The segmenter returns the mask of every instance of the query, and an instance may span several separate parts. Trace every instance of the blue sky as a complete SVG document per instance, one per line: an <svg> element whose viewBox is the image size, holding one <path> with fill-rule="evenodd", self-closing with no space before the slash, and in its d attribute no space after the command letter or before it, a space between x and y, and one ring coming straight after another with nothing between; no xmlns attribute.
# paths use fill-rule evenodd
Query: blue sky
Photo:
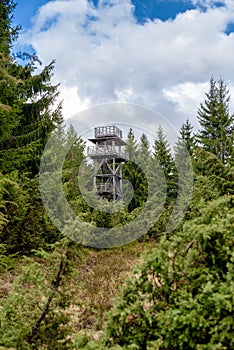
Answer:
<svg viewBox="0 0 234 350"><path fill-rule="evenodd" d="M182 0L184 1L176 0L132 0L132 4L135 6L134 14L137 19L139 23L143 23L148 20L152 20L157 18L163 21L175 18L177 14L183 12L187 10L195 9L197 7L192 0ZM23 0L19 1L15 12L15 22L21 24L25 28L30 28L32 19L35 16L39 7L50 1L46 0L38 0L34 1L30 0ZM221 7L225 4L221 1L215 1L215 7ZM89 0L96 6L98 6L99 0ZM200 8L204 10L207 8L202 5L202 1L200 4ZM231 28L229 25L229 30Z"/></svg>
<svg viewBox="0 0 234 350"><path fill-rule="evenodd" d="M162 20L166 20L171 18L175 18L176 14L183 12L189 9L193 9L196 7L188 0L181 1L175 0L132 0L132 2L135 7L134 13L139 23L144 23L148 19L153 19L158 18ZM15 14L15 21L21 25L26 28L30 27L31 23L31 18L36 15L38 8L42 5L48 2L48 0L38 0L34 1L30 0L23 0L18 2ZM98 0L93 0L94 5L98 6Z"/></svg>
<svg viewBox="0 0 234 350"><path fill-rule="evenodd" d="M135 12L134 10L135 15L140 23L144 23L146 20L150 19L152 20L156 18L160 19L164 21L175 17L178 13L195 8L190 1L176 1L170 0L166 1L160 0L159 1L155 0L154 1L150 0L133 0L132 2L135 6Z"/></svg>
<svg viewBox="0 0 234 350"><path fill-rule="evenodd" d="M135 103L152 109L164 115L177 129L187 117L196 125L196 111L203 99L209 85L209 80L212 75L218 80L221 76L228 85L234 98L234 0L229 0L114 0L36 0L18 0L14 22L24 27L14 50L34 51L45 65L53 59L57 60L53 79L55 83L61 83L61 97L64 101L64 117L68 118L80 111L102 103L119 102ZM155 129L154 120L136 121L147 127ZM93 121L81 120L85 129ZM234 110L234 104L231 98L231 109Z"/></svg>
<svg viewBox="0 0 234 350"><path fill-rule="evenodd" d="M32 23L31 24L32 16L33 18L36 14L39 7L48 2L48 0L38 0L34 1L30 0L19 0L14 13L14 21L16 24L20 24L23 28L28 28L30 27Z"/></svg>

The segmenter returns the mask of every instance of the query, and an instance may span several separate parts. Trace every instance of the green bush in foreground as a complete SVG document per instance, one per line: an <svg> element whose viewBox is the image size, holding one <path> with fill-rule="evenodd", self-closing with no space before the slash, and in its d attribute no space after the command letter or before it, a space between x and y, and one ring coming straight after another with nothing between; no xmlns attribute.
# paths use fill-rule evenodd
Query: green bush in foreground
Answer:
<svg viewBox="0 0 234 350"><path fill-rule="evenodd" d="M71 283L75 272L74 263L80 252L79 247L75 244L64 239L52 247L54 251L48 252L41 250L37 252L34 258L26 258L23 261L22 271L15 279L12 288L8 294L0 299L0 346L11 347L25 350L30 349L70 349L71 341L69 336L71 332L69 321L70 321L70 315L69 308L71 300Z"/></svg>
<svg viewBox="0 0 234 350"><path fill-rule="evenodd" d="M198 217L184 224L183 231L173 236L171 241L162 238L159 248L153 251L133 278L124 289L122 296L117 306L111 313L105 329L105 338L103 347L107 348L142 349L176 349L221 350L234 348L234 324L233 319L234 297L233 293L234 287L234 196L223 196L200 207Z"/></svg>

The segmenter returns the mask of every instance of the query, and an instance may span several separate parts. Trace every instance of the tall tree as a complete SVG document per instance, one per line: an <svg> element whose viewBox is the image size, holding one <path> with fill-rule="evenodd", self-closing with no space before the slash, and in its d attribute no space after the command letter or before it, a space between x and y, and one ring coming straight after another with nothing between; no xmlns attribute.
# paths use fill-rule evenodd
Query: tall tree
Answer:
<svg viewBox="0 0 234 350"><path fill-rule="evenodd" d="M202 147L206 150L216 155L225 163L229 160L233 151L233 142L234 124L234 116L229 114L229 104L230 96L227 87L221 78L217 83L212 76L210 83L210 88L208 93L206 93L206 99L203 105L202 103L198 110L197 115L201 128L198 133L197 139Z"/></svg>
<svg viewBox="0 0 234 350"><path fill-rule="evenodd" d="M191 161L194 155L196 142L195 141L195 137L193 134L193 127L187 118L181 127L177 141L174 147L174 157L176 165L177 171L178 177L179 175L178 181L181 185L183 190L187 187L192 189L192 185L191 183L193 179L192 170L192 165ZM185 197L189 195L187 193L185 190Z"/></svg>
<svg viewBox="0 0 234 350"><path fill-rule="evenodd" d="M66 145L70 146L69 150L66 156L63 167L63 175L64 179L63 180L65 184L67 193L70 199L77 199L77 196L80 195L78 177L79 168L82 162L85 158L84 152L85 148L85 143L80 136L79 138L73 125L71 124L66 132L65 139Z"/></svg>
<svg viewBox="0 0 234 350"><path fill-rule="evenodd" d="M40 158L46 142L51 132L56 125L61 122L61 104L56 107L54 105L58 96L58 86L51 85L51 80L54 63L53 61L39 73L35 75L36 63L39 60L33 56L28 64L22 66L12 59L10 55L10 51L19 31L19 26L13 28L11 26L15 4L13 0L1 0L0 3L0 62L0 87L1 91L0 104L0 114L1 118L0 133L0 165L3 173L8 173L16 169L29 173L34 176L38 173Z"/></svg>
<svg viewBox="0 0 234 350"><path fill-rule="evenodd" d="M139 146L139 153L141 158L143 162L148 160L150 156L151 152L150 151L150 144L148 139L145 133L144 132L141 136Z"/></svg>
<svg viewBox="0 0 234 350"><path fill-rule="evenodd" d="M11 22L15 5L13 1L9 0L0 0L0 142L6 138L10 133L12 129L16 126L18 122L17 113L17 103L18 97L16 93L20 80L11 74L11 66L13 61L10 55L10 51L13 42L17 36L18 31L20 27L19 26L11 27Z"/></svg>
<svg viewBox="0 0 234 350"><path fill-rule="evenodd" d="M0 111L0 142L7 138L10 134L12 129L17 126L18 122L18 118L17 97L15 91L20 81L10 75L8 65L9 59L5 57L3 53L0 52Z"/></svg>
<svg viewBox="0 0 234 350"><path fill-rule="evenodd" d="M167 230L170 231L177 227L179 223L181 223L183 218L184 218L190 203L192 196L194 176L193 162L195 149L195 142L194 137L192 133L193 128L188 119L187 119L180 129L180 133L177 141L174 147L174 159L176 166L176 171L175 175L177 187L177 196L176 201L167 226Z"/></svg>
<svg viewBox="0 0 234 350"><path fill-rule="evenodd" d="M138 163L143 171L141 177L141 183L138 190L140 195L142 199L142 203L143 203L147 200L148 190L148 185L147 181L149 180L146 176L146 172L149 174L150 169L151 165L151 155L150 144L146 134L143 133L140 138L140 141L138 145Z"/></svg>
<svg viewBox="0 0 234 350"><path fill-rule="evenodd" d="M135 137L135 135L132 128L131 127L128 133L127 138L126 152L128 153L129 159L131 162L136 157L137 153L137 141Z"/></svg>
<svg viewBox="0 0 234 350"><path fill-rule="evenodd" d="M177 191L176 178L176 169L174 161L171 153L170 146L162 127L160 126L157 133L157 137L154 144L153 153L154 156L159 163L164 173L166 185L167 185L167 192L168 200L169 200L176 197Z"/></svg>
<svg viewBox="0 0 234 350"><path fill-rule="evenodd" d="M16 6L16 4L14 0L0 0L0 52L7 58L10 54L10 49L15 39L17 38L19 30L22 27L18 26L12 27L12 22L14 10Z"/></svg>
<svg viewBox="0 0 234 350"><path fill-rule="evenodd" d="M6 245L7 252L27 252L59 238L58 232L53 228L46 215L41 199L38 187L38 177L40 160L45 144L50 136L52 130L62 122L61 105L56 103L58 95L58 86L51 85L51 79L54 61L35 75L36 61L34 57L30 62L23 66L16 62L9 54L20 27L11 28L13 12L15 7L14 1L8 0L0 0L0 118L0 166L3 176L6 176L8 186L0 203L4 216L7 220L0 233L0 243ZM12 180L15 185L10 185ZM2 204L6 203L3 208Z"/></svg>
<svg viewBox="0 0 234 350"><path fill-rule="evenodd" d="M0 143L0 165L4 173L8 173L16 169L22 171L29 173L34 177L39 171L40 158L46 142L55 126L62 121L60 104L56 107L53 106L58 95L57 86L52 86L50 82L54 63L54 61L42 70L40 74L32 75L35 67L32 63L22 67L15 63L11 63L11 74L23 82L17 86L17 90L13 92L17 97L16 103L17 115L17 125L12 129L10 134ZM9 110L10 115L14 112Z"/></svg>
<svg viewBox="0 0 234 350"><path fill-rule="evenodd" d="M186 147L186 149L188 153L190 156L193 154L195 145L195 137L193 133L193 127L190 122L189 119L186 119L186 120L183 124L179 132L178 140L177 141L175 147L175 155L181 146Z"/></svg>
<svg viewBox="0 0 234 350"><path fill-rule="evenodd" d="M126 150L129 156L129 161L123 165L123 178L127 180L131 183L134 193L131 201L128 206L128 210L131 212L138 207L142 206L146 198L144 194L145 190L145 178L143 169L143 165L140 158L139 154L139 150L136 138L132 129L130 129L128 134L127 141ZM125 188L125 192L127 198L129 195L129 188Z"/></svg>

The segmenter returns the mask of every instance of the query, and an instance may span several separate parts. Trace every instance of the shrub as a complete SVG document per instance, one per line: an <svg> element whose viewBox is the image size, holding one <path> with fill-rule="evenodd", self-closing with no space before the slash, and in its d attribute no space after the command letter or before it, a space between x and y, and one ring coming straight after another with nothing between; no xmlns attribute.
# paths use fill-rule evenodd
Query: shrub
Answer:
<svg viewBox="0 0 234 350"><path fill-rule="evenodd" d="M234 280L234 234L233 230L234 218L234 196L223 196L200 207L198 217L185 223L182 231L172 236L170 242L165 238L161 239L160 248L156 248L149 256L145 258L145 262L123 291L121 299L116 308L111 312L105 328L104 346L109 349L118 344L123 349L154 349L181 350L197 349L201 350L222 349L229 349L234 348L234 331L233 314L234 300L233 296Z"/></svg>

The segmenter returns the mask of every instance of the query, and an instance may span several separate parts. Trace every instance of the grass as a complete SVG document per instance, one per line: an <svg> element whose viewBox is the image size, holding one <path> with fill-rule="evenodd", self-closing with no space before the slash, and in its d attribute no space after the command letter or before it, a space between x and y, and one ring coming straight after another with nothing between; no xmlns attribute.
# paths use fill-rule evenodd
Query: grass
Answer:
<svg viewBox="0 0 234 350"><path fill-rule="evenodd" d="M135 266L140 264L142 260L141 255L146 248L150 249L155 245L151 242L144 242L140 243L136 242L125 246L107 250L97 250L87 249L84 261L77 267L78 273L78 279L74 286L76 290L74 301L72 306L74 309L73 326L76 331L87 330L99 331L101 328L106 318L106 314L111 308L116 300L121 288L124 284L126 279L131 273Z"/></svg>
<svg viewBox="0 0 234 350"><path fill-rule="evenodd" d="M71 304L68 310L64 311L72 315L71 321L69 325L75 337L86 333L95 341L99 338L104 321L105 322L107 313L113 306L117 299L121 289L127 279L131 274L135 266L140 264L142 261L141 255L145 249L151 249L157 244L154 242L136 242L116 248L103 250L84 248L82 249L84 258L81 260L77 260L77 278L72 280L68 287L69 295L71 291L72 299ZM22 269L21 259L19 258L12 269L0 272L0 298L7 298L7 295L12 288L15 277L19 275ZM43 272L45 266L45 262L35 257L40 264ZM30 264L30 261L23 261L27 264ZM28 284L27 289L33 288Z"/></svg>

